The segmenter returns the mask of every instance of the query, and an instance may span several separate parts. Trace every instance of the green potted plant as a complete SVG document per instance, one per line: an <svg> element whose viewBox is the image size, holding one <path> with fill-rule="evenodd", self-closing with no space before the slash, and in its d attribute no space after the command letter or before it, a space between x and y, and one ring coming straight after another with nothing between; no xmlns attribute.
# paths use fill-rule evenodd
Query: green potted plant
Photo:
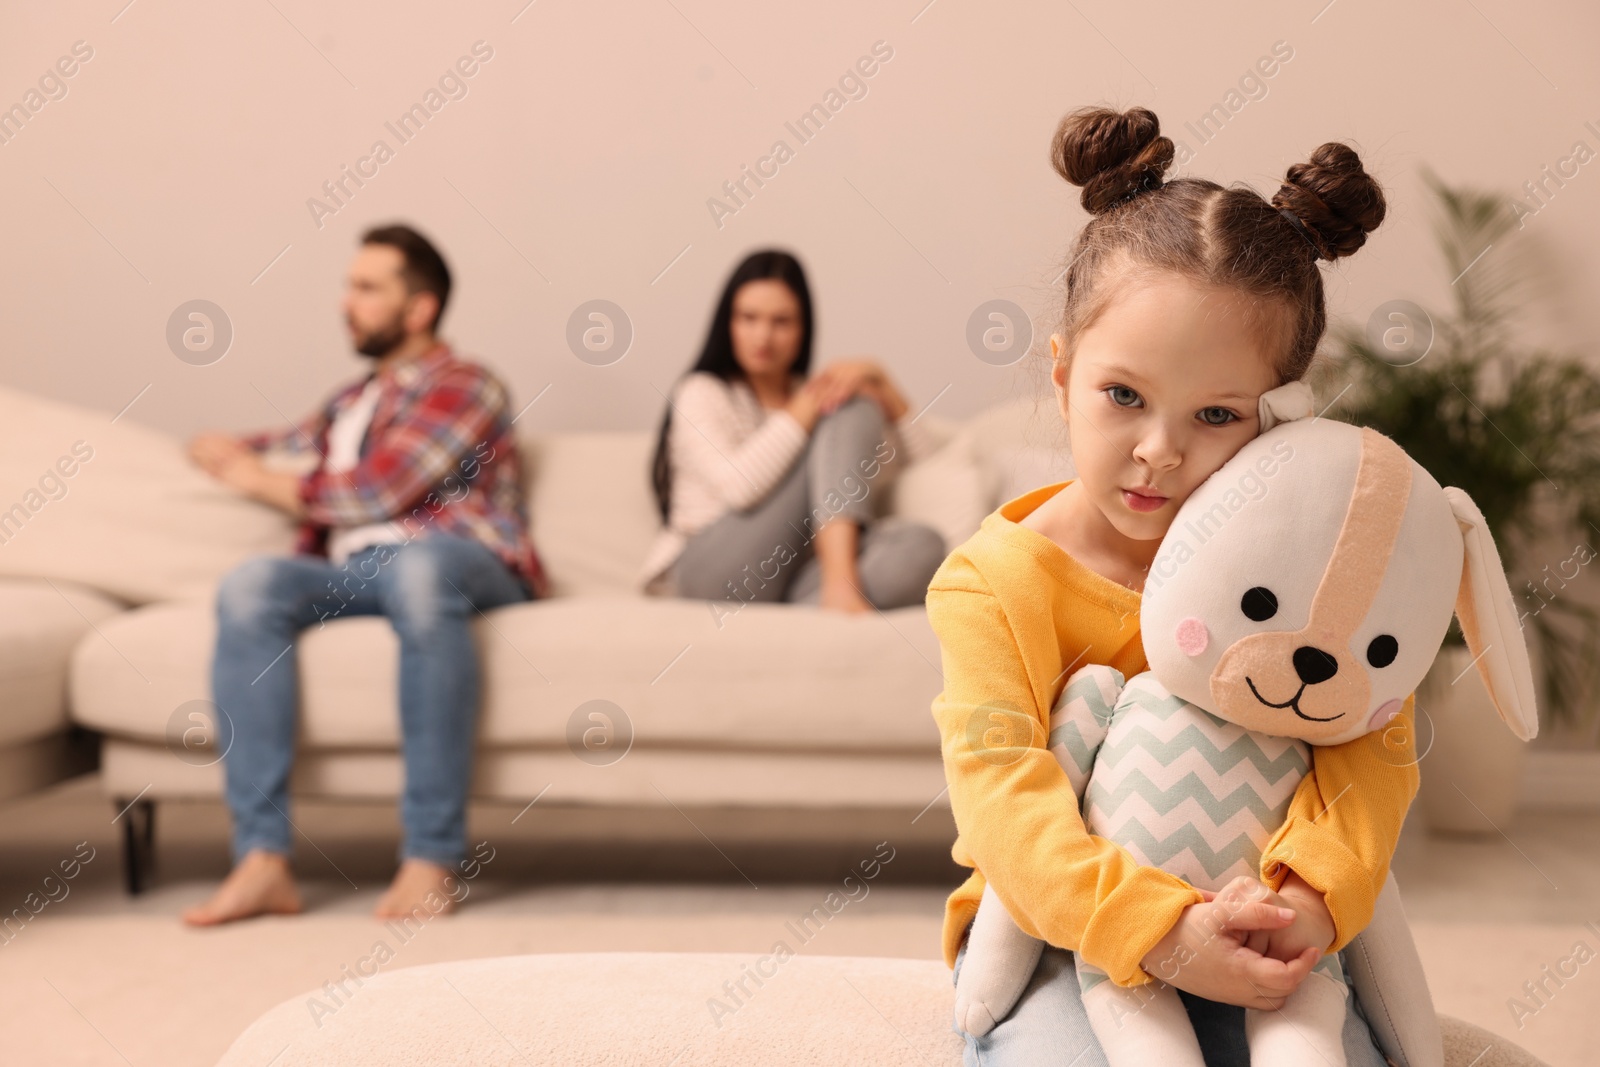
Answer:
<svg viewBox="0 0 1600 1067"><path fill-rule="evenodd" d="M1585 706L1600 675L1600 617L1569 588L1600 549L1600 375L1579 359L1525 346L1516 334L1516 312L1528 279L1514 256L1519 216L1510 197L1446 185L1426 170L1423 176L1436 201L1434 234L1450 279L1452 309L1441 316L1400 300L1380 307L1367 329L1336 329L1334 353L1316 380L1318 395L1337 398L1328 414L1375 429L1396 441L1441 484L1464 489L1483 512L1506 567L1539 683L1541 719L1576 732L1593 724L1593 708ZM1420 803L1435 830L1490 833L1513 812L1525 757L1523 747L1497 720L1454 622L1444 648L1416 698L1419 751L1425 751Z"/></svg>

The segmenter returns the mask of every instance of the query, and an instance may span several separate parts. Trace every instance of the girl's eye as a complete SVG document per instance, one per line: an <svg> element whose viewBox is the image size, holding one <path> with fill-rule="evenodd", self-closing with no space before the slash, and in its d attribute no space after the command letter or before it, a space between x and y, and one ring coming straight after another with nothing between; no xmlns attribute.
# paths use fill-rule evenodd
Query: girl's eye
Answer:
<svg viewBox="0 0 1600 1067"><path fill-rule="evenodd" d="M1228 409L1220 407L1209 407L1201 411L1200 416L1208 425L1219 426L1225 425L1232 421L1237 421L1238 417L1235 413Z"/></svg>
<svg viewBox="0 0 1600 1067"><path fill-rule="evenodd" d="M1140 400L1138 393L1130 387L1119 385L1112 385L1105 389L1113 403L1123 407L1130 407Z"/></svg>

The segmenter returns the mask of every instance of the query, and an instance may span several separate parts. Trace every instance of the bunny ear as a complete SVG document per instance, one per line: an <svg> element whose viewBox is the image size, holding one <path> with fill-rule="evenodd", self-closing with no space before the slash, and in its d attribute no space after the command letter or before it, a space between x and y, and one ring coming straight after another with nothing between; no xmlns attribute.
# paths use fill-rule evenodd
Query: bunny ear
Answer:
<svg viewBox="0 0 1600 1067"><path fill-rule="evenodd" d="M1455 610L1469 650L1474 654L1478 670L1500 717L1521 740L1529 740L1537 734L1538 721L1531 667L1516 608L1500 558L1483 515L1467 493L1456 487L1444 487L1444 492L1465 539L1463 569Z"/></svg>
<svg viewBox="0 0 1600 1067"><path fill-rule="evenodd" d="M1261 433L1282 422L1297 420L1311 416L1314 409L1314 400L1311 386L1303 381L1293 381L1267 391L1258 398L1258 411Z"/></svg>

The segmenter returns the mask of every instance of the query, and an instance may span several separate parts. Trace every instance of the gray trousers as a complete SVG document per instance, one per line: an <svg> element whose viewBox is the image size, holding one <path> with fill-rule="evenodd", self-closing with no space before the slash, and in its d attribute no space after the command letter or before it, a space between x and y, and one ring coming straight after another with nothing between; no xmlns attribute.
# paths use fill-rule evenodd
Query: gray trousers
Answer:
<svg viewBox="0 0 1600 1067"><path fill-rule="evenodd" d="M857 562L860 591L877 609L923 604L927 585L947 554L942 535L927 525L880 514L886 489L886 461L903 462L890 440L889 427L877 403L859 395L819 419L802 454L765 498L743 510L732 510L693 535L669 571L669 586L677 596L699 599L762 602L819 603L822 574L813 543L819 529L834 518L846 518L861 525Z"/></svg>

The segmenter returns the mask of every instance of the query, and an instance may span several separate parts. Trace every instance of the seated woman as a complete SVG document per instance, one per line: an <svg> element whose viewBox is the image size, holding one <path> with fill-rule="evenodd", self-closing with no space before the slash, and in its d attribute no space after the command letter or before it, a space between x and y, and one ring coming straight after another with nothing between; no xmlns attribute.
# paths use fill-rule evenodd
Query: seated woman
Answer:
<svg viewBox="0 0 1600 1067"><path fill-rule="evenodd" d="M930 453L934 444L908 414L910 407L879 365L867 360L836 363L808 380L814 323L808 285L798 260L779 250L749 255L727 282L699 360L675 385L662 421L651 477L664 526L647 556L640 581L647 593L713 600L810 603L851 613L919 604L946 551L942 537L927 525L881 515L888 463L914 462Z"/></svg>

